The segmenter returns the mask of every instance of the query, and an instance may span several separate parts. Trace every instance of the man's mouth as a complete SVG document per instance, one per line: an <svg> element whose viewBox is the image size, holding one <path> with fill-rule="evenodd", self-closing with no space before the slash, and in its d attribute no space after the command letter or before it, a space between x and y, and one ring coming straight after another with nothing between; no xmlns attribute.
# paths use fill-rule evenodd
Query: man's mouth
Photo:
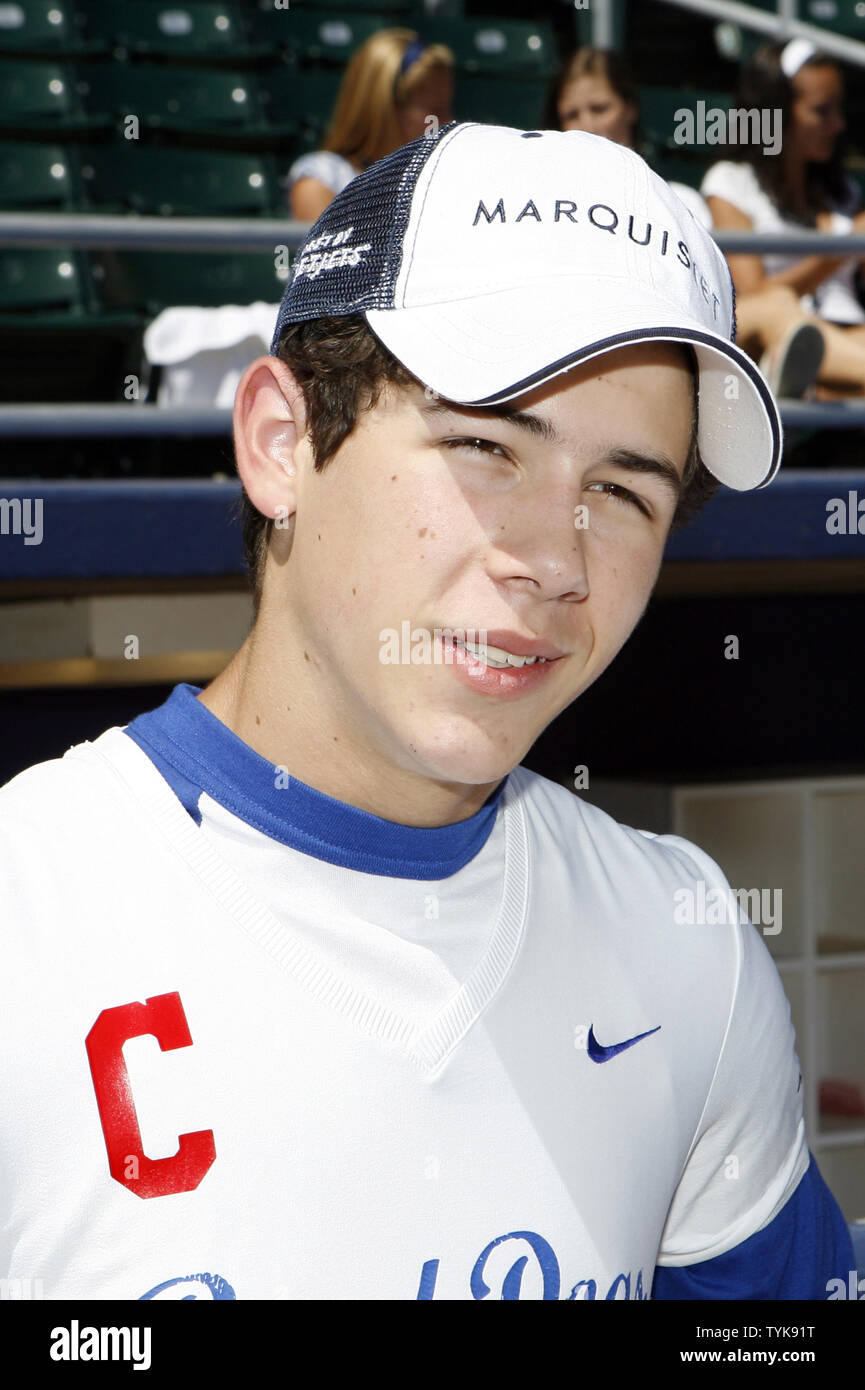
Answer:
<svg viewBox="0 0 865 1390"><path fill-rule="evenodd" d="M487 643L479 643L454 637L453 642L467 651L477 660L489 666L496 668L514 667L518 668L539 662L544 664L548 659L543 656L527 656L515 654L503 648Z"/></svg>

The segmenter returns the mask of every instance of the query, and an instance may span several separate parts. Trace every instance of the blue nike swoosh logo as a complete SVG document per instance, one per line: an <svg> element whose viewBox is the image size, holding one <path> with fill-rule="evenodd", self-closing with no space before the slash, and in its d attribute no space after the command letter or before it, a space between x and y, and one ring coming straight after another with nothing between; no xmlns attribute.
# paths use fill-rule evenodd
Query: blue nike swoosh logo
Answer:
<svg viewBox="0 0 865 1390"><path fill-rule="evenodd" d="M631 1047L644 1038L659 1030L661 1025L642 1033L622 1042L606 1046L601 1045L595 1037L592 1026L590 1025L587 1047L588 1054L591 1060L596 1063L603 1063Z"/></svg>

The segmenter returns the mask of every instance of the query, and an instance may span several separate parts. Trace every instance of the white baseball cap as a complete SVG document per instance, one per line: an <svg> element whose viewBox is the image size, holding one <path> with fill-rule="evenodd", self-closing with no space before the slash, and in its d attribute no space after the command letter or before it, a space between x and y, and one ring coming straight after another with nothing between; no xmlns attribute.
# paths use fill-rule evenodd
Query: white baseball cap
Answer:
<svg viewBox="0 0 865 1390"><path fill-rule="evenodd" d="M332 315L363 314L375 335L420 382L453 403L483 407L505 402L596 356L627 344L663 340L692 344L698 365L698 442L702 460L716 479L739 491L766 486L781 465L782 431L777 405L759 368L735 343L734 291L728 265L713 239L663 180L635 152L604 138L577 131L525 131L486 124L453 122L396 150L354 178L315 222L298 254L279 312L270 352L276 353L285 324Z"/></svg>

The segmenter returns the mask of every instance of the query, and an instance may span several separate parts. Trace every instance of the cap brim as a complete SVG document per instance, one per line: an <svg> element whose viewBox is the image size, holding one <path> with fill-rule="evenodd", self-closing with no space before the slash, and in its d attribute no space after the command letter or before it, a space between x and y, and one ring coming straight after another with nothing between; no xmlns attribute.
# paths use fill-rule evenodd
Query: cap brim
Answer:
<svg viewBox="0 0 865 1390"><path fill-rule="evenodd" d="M750 490L768 485L780 466L783 434L778 409L769 387L755 363L734 343L674 311L665 323L663 302L655 298L641 303L627 284L612 279L599 286L604 304L593 306L590 314L568 300L568 285L558 281L461 301L411 308L366 311L366 318L373 332L409 371L438 394L459 404L478 406L501 404L596 356L626 345L660 340L692 343L699 365L699 408L698 441L702 460L713 475L734 490Z"/></svg>

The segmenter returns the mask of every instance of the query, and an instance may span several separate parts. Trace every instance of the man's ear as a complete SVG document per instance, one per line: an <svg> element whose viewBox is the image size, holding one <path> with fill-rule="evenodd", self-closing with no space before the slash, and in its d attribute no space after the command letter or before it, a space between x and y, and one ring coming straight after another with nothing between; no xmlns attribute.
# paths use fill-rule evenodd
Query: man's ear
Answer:
<svg viewBox="0 0 865 1390"><path fill-rule="evenodd" d="M295 512L297 503L296 487L297 447L306 434L307 420L303 393L290 369L275 356L261 356L249 365L241 378L236 392L233 415L234 448L238 473L252 505L264 516L285 520Z"/></svg>

